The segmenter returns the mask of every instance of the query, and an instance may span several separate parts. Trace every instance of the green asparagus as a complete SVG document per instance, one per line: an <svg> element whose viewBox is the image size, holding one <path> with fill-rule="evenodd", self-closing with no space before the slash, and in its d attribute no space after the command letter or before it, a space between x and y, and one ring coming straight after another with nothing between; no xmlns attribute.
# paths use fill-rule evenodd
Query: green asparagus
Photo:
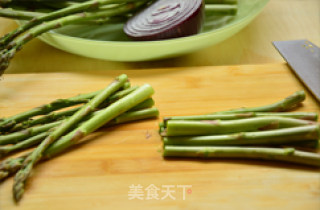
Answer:
<svg viewBox="0 0 320 210"><path fill-rule="evenodd" d="M42 23L46 21L50 21L59 18L78 13L83 12L90 10L98 9L101 6L108 4L116 4L127 3L131 1L139 1L137 0L91 0L78 4L72 5L62 9L49 13L34 17L29 21L3 37L0 41L0 46L5 46L12 41L16 37L25 32L29 29Z"/></svg>
<svg viewBox="0 0 320 210"><path fill-rule="evenodd" d="M214 114L218 114L235 113L254 112L281 112L288 111L296 107L303 101L304 101L306 96L304 91L302 90L300 91L298 91L284 99L272 104L258 107L246 108L235 109L226 111L215 112Z"/></svg>
<svg viewBox="0 0 320 210"><path fill-rule="evenodd" d="M63 119L67 117L72 115L79 110L83 106L79 106L65 111L55 112L50 112L49 114L39 117L35 119L29 119L19 124L17 124L7 132L11 133L14 132L31 127L36 125L48 123L52 122L56 120ZM138 86L134 86L117 92L112 95L99 106L99 108L105 107L117 100L132 92L138 88ZM90 95L84 94L76 97L86 97L91 98L91 93ZM93 92L94 96L102 91L97 91L99 92ZM140 109L139 106L138 109Z"/></svg>
<svg viewBox="0 0 320 210"><path fill-rule="evenodd" d="M165 117L164 120L164 125L165 127L167 121L170 120L227 120L244 119L246 118L270 116L285 117L299 119L314 121L317 121L318 117L318 114L314 112L246 112L244 113L233 113L219 114L199 115L183 116L179 116Z"/></svg>
<svg viewBox="0 0 320 210"><path fill-rule="evenodd" d="M63 122L63 120L59 120L61 121L58 121L42 125L38 126L31 127L24 130L19 131L5 135L0 135L0 145L14 144L22 141L33 136L49 130L59 125Z"/></svg>
<svg viewBox="0 0 320 210"><path fill-rule="evenodd" d="M210 146L208 145L217 146L226 146L249 145L283 145L290 144L296 142L302 143L302 141L316 140L320 139L320 130L319 125L309 125L303 126L290 128L286 128L273 130L264 131L248 132L244 132L228 134L205 136L181 136L167 137L163 137L163 143L166 145L187 145Z"/></svg>
<svg viewBox="0 0 320 210"><path fill-rule="evenodd" d="M46 131L48 132L43 132L26 139L26 140L19 142L15 144L3 146L0 147L0 158L5 156L13 152L15 152L23 149L30 148L30 147L38 144L41 142L49 135L50 131Z"/></svg>
<svg viewBox="0 0 320 210"><path fill-rule="evenodd" d="M118 77L110 84L72 116L66 120L57 128L43 141L41 143L26 159L23 164L23 166L17 174L16 174L13 188L15 201L19 201L21 199L24 189L24 184L30 175L34 165L41 159L42 155L47 148L59 138L71 129L75 125L80 122L83 118L91 113L104 101L111 95L115 92L121 88L128 79L127 75L123 74Z"/></svg>
<svg viewBox="0 0 320 210"><path fill-rule="evenodd" d="M151 118L158 117L159 113L159 111L155 108L149 108L147 109L127 112L120 115L105 125L107 126L116 125L120 123L125 123L139 120ZM7 159L0 163L0 181L2 181L7 177L15 173L21 168L22 164L27 156L28 155L25 155L20 157ZM71 143L69 146L63 147L58 146L62 144L68 144L65 142L61 143L57 143L62 140L58 140L58 142L54 143L50 146L50 153L47 152L47 149L44 153L42 158L40 159L48 159L64 151L71 146L73 145ZM4 151L5 154L8 151ZM132 109L129 110L133 110L133 107Z"/></svg>
<svg viewBox="0 0 320 210"><path fill-rule="evenodd" d="M80 21L92 20L96 19L109 17L116 16L135 10L140 7L144 5L148 0L139 0L141 1L134 2L127 4L121 4L116 7L104 10L95 12L84 12L62 17L57 19L52 20L33 27L25 32L26 33L18 37L7 45L6 45L5 49L1 51L0 56L0 77L4 71L9 65L10 61L14 56L26 43L30 41L34 38L52 29L59 28L63 26L77 23Z"/></svg>
<svg viewBox="0 0 320 210"><path fill-rule="evenodd" d="M244 119L234 120L224 120L226 121L218 120L201 121L189 120L188 121L182 120L169 120L167 123L167 127L164 132L160 133L164 136L181 136L202 135L221 134L251 131L268 130L273 129L293 127L309 125L316 124L316 122L304 120L287 118L281 117L273 117L260 117Z"/></svg>
<svg viewBox="0 0 320 210"><path fill-rule="evenodd" d="M298 151L293 148L287 148L283 149L277 148L270 148L248 147L225 147L203 146L177 146L165 145L163 155L165 157L187 157L210 158L237 158L252 159L275 160L289 162L307 165L313 166L320 167L320 155L318 154L307 152Z"/></svg>
<svg viewBox="0 0 320 210"><path fill-rule="evenodd" d="M86 121L81 125L68 134L64 136L57 142L59 150L63 150L66 148L71 146L81 139L82 137L87 135L99 128L116 117L132 108L151 96L154 91L150 85L144 85L139 88L130 94L124 97L113 103L109 106L103 110L99 112L99 114ZM16 174L14 179L13 194L14 199L17 203L21 199L24 192L24 186L26 181L29 176L34 163L34 160L38 161L42 158L42 154L50 145L46 144L46 139L24 162L22 167ZM50 146L47 151L47 155L50 156ZM60 126L55 132L63 126Z"/></svg>

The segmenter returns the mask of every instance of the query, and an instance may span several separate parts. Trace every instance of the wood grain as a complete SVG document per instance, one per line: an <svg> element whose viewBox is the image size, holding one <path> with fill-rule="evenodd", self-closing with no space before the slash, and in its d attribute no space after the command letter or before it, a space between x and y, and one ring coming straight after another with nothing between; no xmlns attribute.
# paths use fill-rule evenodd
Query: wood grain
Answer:
<svg viewBox="0 0 320 210"><path fill-rule="evenodd" d="M82 144L62 155L37 166L21 203L15 207L11 196L12 178L0 185L0 209L127 209L310 209L320 209L320 179L319 170L290 164L239 160L218 160L206 161L190 159L164 160L161 155L161 141L157 131L159 119L139 122L101 130L85 138ZM199 114L246 106L257 106L272 103L289 95L298 90L304 89L285 64L208 67L120 71L95 71L76 73L14 74L6 74L0 83L0 117L8 116L54 100L102 88L120 73L127 73L133 84L150 83L156 90L154 98L162 116ZM161 200L129 200L129 186L142 184L143 189L152 184L159 188L159 197L164 196L164 185L173 185L175 200L168 198ZM320 107L309 94L300 111L320 111ZM191 189L183 201L182 190L177 185L192 185Z"/></svg>

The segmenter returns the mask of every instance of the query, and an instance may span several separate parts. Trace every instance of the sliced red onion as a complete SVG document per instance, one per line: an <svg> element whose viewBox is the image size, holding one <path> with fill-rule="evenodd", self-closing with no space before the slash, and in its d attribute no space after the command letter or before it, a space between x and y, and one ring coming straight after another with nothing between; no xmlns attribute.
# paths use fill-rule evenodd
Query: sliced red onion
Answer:
<svg viewBox="0 0 320 210"><path fill-rule="evenodd" d="M203 22L204 4L202 0L158 0L147 8L142 11L128 20L124 27L124 31L128 36L134 40L141 41L145 41L158 40L182 37L188 36L196 34L201 30L202 22Z"/></svg>

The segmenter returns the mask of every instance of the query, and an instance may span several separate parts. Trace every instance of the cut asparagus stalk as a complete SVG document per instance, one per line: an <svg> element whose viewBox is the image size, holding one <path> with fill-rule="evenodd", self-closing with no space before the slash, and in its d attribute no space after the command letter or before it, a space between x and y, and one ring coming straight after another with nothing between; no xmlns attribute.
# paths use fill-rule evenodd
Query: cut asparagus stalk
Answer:
<svg viewBox="0 0 320 210"><path fill-rule="evenodd" d="M319 148L319 140L311 140L307 141L299 141L290 143L290 147L294 147L306 149L311 149L315 150ZM279 145L283 147L288 147L289 145L287 144L285 145Z"/></svg>
<svg viewBox="0 0 320 210"><path fill-rule="evenodd" d="M122 89L124 90L130 88L131 87L131 83L129 81L125 83Z"/></svg>
<svg viewBox="0 0 320 210"><path fill-rule="evenodd" d="M16 174L13 188L14 196L14 201L19 201L23 194L24 188L24 184L30 175L33 167L37 162L41 159L42 155L47 148L59 138L67 132L75 125L79 122L86 116L95 111L96 108L112 94L120 89L128 79L127 75L123 74L118 77L110 84L72 116L66 120L60 125L43 141L41 143L27 158L23 164L23 166L20 171Z"/></svg>
<svg viewBox="0 0 320 210"><path fill-rule="evenodd" d="M144 109L130 112L124 113L108 123L109 124L119 124L124 123L130 121L134 121L148 118L157 117L159 114L159 112L157 108L146 108L148 109Z"/></svg>
<svg viewBox="0 0 320 210"><path fill-rule="evenodd" d="M318 114L314 112L247 112L243 113L217 114L201 115L181 116L175 116L163 118L165 123L169 120L229 120L242 119L254 117L274 116L281 117L285 117L299 119L314 121L317 121L318 117Z"/></svg>
<svg viewBox="0 0 320 210"><path fill-rule="evenodd" d="M241 132L250 131L267 130L292 127L309 125L316 124L316 122L297 119L286 118L282 117L273 117L260 117L244 119L234 120L228 120L224 121L220 120L202 121L169 120L167 123L167 129L161 134L164 136L179 136L202 135L221 134Z"/></svg>
<svg viewBox="0 0 320 210"><path fill-rule="evenodd" d="M155 103L153 99L152 98L148 98L150 99L147 99L143 102L132 108L131 111L140 110L152 107Z"/></svg>
<svg viewBox="0 0 320 210"><path fill-rule="evenodd" d="M103 103L101 107L103 107L107 106L107 105L112 103L129 94L139 88L137 87L139 86L135 86L129 87L130 85L131 84L126 82L123 87L125 89L120 91L119 91L109 97L106 101L106 103Z"/></svg>
<svg viewBox="0 0 320 210"><path fill-rule="evenodd" d="M250 145L289 145L290 143L306 141L312 140L316 140L320 139L320 130L319 125L308 125L299 127L287 128L265 131L247 132L243 132L232 134L217 135L207 136L186 136L164 137L162 142L166 145L187 145L210 146L208 145L217 146L227 146Z"/></svg>
<svg viewBox="0 0 320 210"><path fill-rule="evenodd" d="M166 129L165 124L164 122L160 122L159 125L159 134L165 133L165 127Z"/></svg>
<svg viewBox="0 0 320 210"><path fill-rule="evenodd" d="M226 111L216 112L213 114L230 113L234 113L253 112L279 112L288 111L293 108L294 108L299 105L302 101L304 101L306 96L304 91L302 90L300 91L298 91L284 99L272 104L259 107L245 108L235 109Z"/></svg>
<svg viewBox="0 0 320 210"><path fill-rule="evenodd" d="M203 146L172 146L168 145L164 146L163 157L186 157L209 158L241 158L271 160L275 160L295 163L307 165L312 166L320 167L320 155L315 153L298 151L293 148L287 148L283 149L277 148L266 148L244 147L225 147Z"/></svg>
<svg viewBox="0 0 320 210"><path fill-rule="evenodd" d="M105 124L118 116L123 113L129 110L151 96L154 92L150 85L144 85L137 89L137 90L113 103L109 106L103 110L99 112L99 114L93 117L68 134L64 136L58 141L53 143L53 144L61 142L57 147L62 150L73 145L83 137L94 131ZM41 143L41 145L25 160L21 169L16 174L14 179L13 194L14 200L18 202L21 198L23 194L24 190L24 186L26 181L30 174L35 159L37 161L41 159L43 152L49 147L46 154L50 156L50 144L48 145L46 140ZM53 132L54 133L62 127L61 125L58 129ZM37 152L41 150L39 148L45 148L39 152ZM47 145L44 147L42 145Z"/></svg>

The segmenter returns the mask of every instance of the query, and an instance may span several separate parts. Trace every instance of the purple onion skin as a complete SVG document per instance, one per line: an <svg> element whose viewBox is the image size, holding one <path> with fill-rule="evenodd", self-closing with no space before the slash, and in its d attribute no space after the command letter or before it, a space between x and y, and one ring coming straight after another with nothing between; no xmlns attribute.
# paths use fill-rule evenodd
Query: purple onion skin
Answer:
<svg viewBox="0 0 320 210"><path fill-rule="evenodd" d="M199 33L202 27L202 24L204 20L204 4L203 0L194 0L199 3L200 3L198 8L195 8L195 10L188 14L184 14L183 20L179 19L175 20L175 22L171 26L169 25L165 29L157 30L152 28L148 29L148 32L140 33L136 30L135 33L132 33L132 25L137 24L137 16L145 15L146 9L142 11L128 20L124 27L124 31L129 38L135 41L155 41L160 40L177 38L189 36ZM161 2L166 0L159 0L155 3ZM166 21L160 22L159 24L163 24ZM176 0L170 0L173 2ZM191 0L184 0L189 1Z"/></svg>

